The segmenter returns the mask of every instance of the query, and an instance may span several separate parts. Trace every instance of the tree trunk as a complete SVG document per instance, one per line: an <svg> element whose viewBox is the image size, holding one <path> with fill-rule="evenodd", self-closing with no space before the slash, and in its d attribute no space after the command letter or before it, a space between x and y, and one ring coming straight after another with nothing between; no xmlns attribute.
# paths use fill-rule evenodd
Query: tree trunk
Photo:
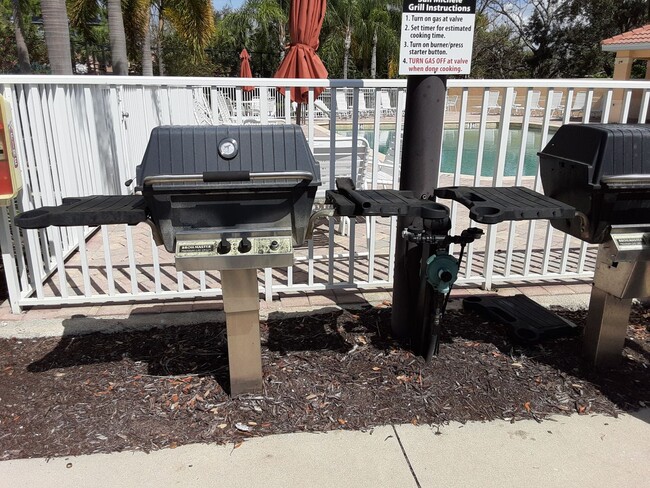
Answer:
<svg viewBox="0 0 650 488"><path fill-rule="evenodd" d="M286 34L284 25L280 24L279 27L279 40L280 46L285 46L286 42ZM283 49L280 54L280 63L282 62L286 54L286 49Z"/></svg>
<svg viewBox="0 0 650 488"><path fill-rule="evenodd" d="M160 4L158 23L157 48L157 54L159 66L159 75L164 77L164 68L163 53L162 40L164 28L163 7L162 1Z"/></svg>
<svg viewBox="0 0 650 488"><path fill-rule="evenodd" d="M351 44L351 29L348 23L346 30L346 35L344 43L344 50L343 73L343 79L348 79L348 72L349 56Z"/></svg>
<svg viewBox="0 0 650 488"><path fill-rule="evenodd" d="M18 66L19 72L24 74L31 72L31 67L29 51L24 38L23 31L23 22L22 13L20 7L20 0L13 0L12 4L13 8L14 25L14 29L17 48L18 62Z"/></svg>
<svg viewBox="0 0 650 488"><path fill-rule="evenodd" d="M29 51L24 38L23 31L23 19L19 0L13 0L12 4L13 8L14 26L14 30L17 48L18 64L19 73L31 73L31 67Z"/></svg>
<svg viewBox="0 0 650 488"><path fill-rule="evenodd" d="M60 75L73 75L70 36L65 0L41 0L41 6L47 50L52 73Z"/></svg>
<svg viewBox="0 0 650 488"><path fill-rule="evenodd" d="M371 64L371 69L370 67L371 74L371 78L374 79L376 78L377 52L378 36L377 32L377 28L375 27L373 35L372 45Z"/></svg>
<svg viewBox="0 0 650 488"><path fill-rule="evenodd" d="M108 23L112 65L113 74L125 76L128 75L128 59L126 47L126 40L122 15L121 4L121 0L107 0Z"/></svg>
<svg viewBox="0 0 650 488"><path fill-rule="evenodd" d="M154 76L153 67L151 45L151 34L148 21L147 26L144 33L142 49L142 76Z"/></svg>

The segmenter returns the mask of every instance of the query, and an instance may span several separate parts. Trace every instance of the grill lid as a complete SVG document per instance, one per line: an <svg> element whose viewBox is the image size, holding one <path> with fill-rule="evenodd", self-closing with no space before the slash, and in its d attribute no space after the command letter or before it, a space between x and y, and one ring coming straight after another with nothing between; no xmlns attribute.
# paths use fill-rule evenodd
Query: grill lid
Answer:
<svg viewBox="0 0 650 488"><path fill-rule="evenodd" d="M310 186L320 186L320 169L309 148L301 128L296 125L247 125L243 126L162 126L153 129L142 163L136 168L136 179L138 187L142 188L146 178L164 175L212 175L214 181L221 181L220 188L244 186L250 188L268 186L270 182L261 180L244 182L236 181L227 181L214 176L219 174L276 173L301 172L313 175ZM282 181L274 180L273 185L282 185Z"/></svg>
<svg viewBox="0 0 650 488"><path fill-rule="evenodd" d="M546 158L586 165L587 169L587 183L598 186L604 178L622 175L650 175L650 126L643 124L568 124L560 127L549 143L539 154L543 165ZM646 182L650 187L650 181Z"/></svg>
<svg viewBox="0 0 650 488"><path fill-rule="evenodd" d="M569 124L561 127L540 154L540 173L546 195L572 206L578 211L575 219L556 219L551 222L555 228L591 243L601 243L607 241L611 225L647 224L650 216L650 125L597 124Z"/></svg>

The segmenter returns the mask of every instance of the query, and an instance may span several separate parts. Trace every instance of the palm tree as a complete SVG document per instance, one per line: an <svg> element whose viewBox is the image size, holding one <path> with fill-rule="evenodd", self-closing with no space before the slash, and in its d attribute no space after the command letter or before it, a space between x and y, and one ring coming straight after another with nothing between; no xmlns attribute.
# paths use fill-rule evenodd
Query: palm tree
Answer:
<svg viewBox="0 0 650 488"><path fill-rule="evenodd" d="M330 18L330 26L335 32L338 31L343 37L343 63L342 74L344 80L348 78L350 56L354 31L358 22L362 21L365 14L361 8L361 2L358 0L332 0L328 5L328 15Z"/></svg>
<svg viewBox="0 0 650 488"><path fill-rule="evenodd" d="M128 75L128 63L127 46L122 11L122 7L121 0L106 0L109 40L111 55L111 62L113 73L117 75ZM69 1L70 23L74 27L82 34L85 39L95 39L95 34L92 27L97 24L97 20L100 16L100 4L95 0L73 0Z"/></svg>
<svg viewBox="0 0 650 488"><path fill-rule="evenodd" d="M24 36L23 13L28 9L24 9L21 0L12 0L12 14L14 22L14 31L17 49L18 61L18 68L20 73L27 73L31 72L31 65L28 47L27 46Z"/></svg>
<svg viewBox="0 0 650 488"><path fill-rule="evenodd" d="M226 13L218 24L217 41L220 48L237 54L244 47L255 53L277 53L279 58L286 42L286 26L288 19L287 13L277 0L249 0L238 10ZM267 73L261 62L257 62L254 66L257 72L270 77L278 65L280 59L273 59Z"/></svg>
<svg viewBox="0 0 650 488"><path fill-rule="evenodd" d="M402 8L400 0L362 0L361 10L369 13L357 29L357 34L364 61L370 57L370 77L374 79L377 74L377 55L378 47L381 45L388 54L388 58L394 58L397 54L399 50L399 32L395 27L394 17L397 16L401 17L401 10ZM368 49L371 53L368 57Z"/></svg>
<svg viewBox="0 0 650 488"><path fill-rule="evenodd" d="M157 10L158 19L157 40L157 54L159 65L159 74L164 76L163 51L162 42L167 21L183 41L191 47L194 56L198 59L205 57L205 49L215 32L214 19L214 11L210 0L154 0L153 4ZM145 53L143 48L143 59L152 53Z"/></svg>
<svg viewBox="0 0 650 488"><path fill-rule="evenodd" d="M127 52L131 59L136 59L141 56L142 72L142 76L153 76L153 67L151 47L151 31L150 26L152 5L150 0L122 0L123 20L127 43Z"/></svg>
<svg viewBox="0 0 650 488"><path fill-rule="evenodd" d="M128 75L128 60L126 44L126 39L122 14L121 0L107 0L108 23L109 29L109 35L111 54L112 67L114 75Z"/></svg>
<svg viewBox="0 0 650 488"><path fill-rule="evenodd" d="M41 0L41 7L43 19L45 37L50 65L53 74L72 75L72 62L70 36L65 0Z"/></svg>
<svg viewBox="0 0 650 488"><path fill-rule="evenodd" d="M157 10L158 33L158 49L159 73L164 75L164 66L162 54L162 41L167 24L176 31L177 35L191 47L195 57L200 58L204 55L204 50L214 32L214 16L210 0L152 0L124 0L106 0L113 72L118 75L127 75L129 54L134 60L139 49L142 54L142 75L153 76L150 21L152 8ZM72 24L83 32L88 31L88 20L97 18L99 11L97 0L71 0L70 5Z"/></svg>

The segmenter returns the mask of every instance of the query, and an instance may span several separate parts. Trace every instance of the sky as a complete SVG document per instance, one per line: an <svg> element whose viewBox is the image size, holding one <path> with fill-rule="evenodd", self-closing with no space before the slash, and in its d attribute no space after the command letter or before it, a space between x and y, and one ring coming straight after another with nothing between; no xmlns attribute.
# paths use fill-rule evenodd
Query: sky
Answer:
<svg viewBox="0 0 650 488"><path fill-rule="evenodd" d="M238 8L243 4L245 0L212 0L212 3L216 11L223 9L225 6L229 6L233 8Z"/></svg>

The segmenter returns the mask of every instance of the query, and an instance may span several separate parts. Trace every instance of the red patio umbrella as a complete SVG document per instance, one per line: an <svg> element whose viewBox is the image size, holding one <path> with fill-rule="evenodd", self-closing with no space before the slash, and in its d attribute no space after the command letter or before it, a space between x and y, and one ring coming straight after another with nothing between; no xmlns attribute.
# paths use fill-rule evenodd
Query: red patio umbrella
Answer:
<svg viewBox="0 0 650 488"><path fill-rule="evenodd" d="M276 78L327 78L328 72L316 52L319 45L319 36L325 15L326 7L326 0L292 0L289 21L289 27L291 42L289 49L275 75ZM290 99L299 104L308 102L308 87L294 87L290 89ZM325 88L317 88L313 91L316 98ZM284 94L284 88L278 89Z"/></svg>
<svg viewBox="0 0 650 488"><path fill-rule="evenodd" d="M250 56L245 48L241 51L240 56L241 63L240 66L240 78L252 78L252 73L250 65ZM255 87L251 86L243 86L242 89L247 92L253 91Z"/></svg>

